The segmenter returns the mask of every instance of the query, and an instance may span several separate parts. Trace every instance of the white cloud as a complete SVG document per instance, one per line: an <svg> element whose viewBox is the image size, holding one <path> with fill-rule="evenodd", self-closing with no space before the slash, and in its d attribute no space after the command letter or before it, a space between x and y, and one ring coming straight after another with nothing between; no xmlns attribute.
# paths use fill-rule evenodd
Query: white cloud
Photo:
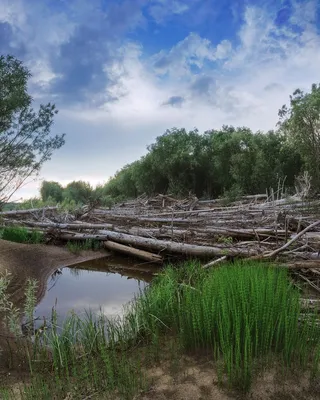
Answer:
<svg viewBox="0 0 320 400"><path fill-rule="evenodd" d="M168 52L162 51L154 56L152 59L154 67L158 73L164 74L168 72L176 77L183 76L190 71L191 66L195 66L201 69L203 66L205 61L213 61L216 59L215 50L210 41L210 40L201 37L195 33L190 33L185 39L181 41Z"/></svg>
<svg viewBox="0 0 320 400"><path fill-rule="evenodd" d="M174 0L154 0L152 4L150 5L149 9L149 13L154 19L158 23L163 23L168 16L177 15L183 14L188 11L190 6L186 1Z"/></svg>

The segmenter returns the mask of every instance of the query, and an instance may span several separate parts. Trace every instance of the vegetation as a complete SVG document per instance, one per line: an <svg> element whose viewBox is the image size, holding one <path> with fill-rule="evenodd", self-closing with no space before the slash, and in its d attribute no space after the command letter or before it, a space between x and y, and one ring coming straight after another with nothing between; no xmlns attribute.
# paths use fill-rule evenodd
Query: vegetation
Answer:
<svg viewBox="0 0 320 400"><path fill-rule="evenodd" d="M292 145L287 136L280 131L275 132L271 131L265 134L260 132L254 133L249 128L237 128L225 126L220 130L207 131L201 134L196 130L188 132L184 129L172 129L156 139L155 143L148 147L148 153L138 161L126 166L113 177L102 189L103 195L118 199L135 197L140 194L170 193L176 195L186 195L190 192L194 193L199 197L206 197L215 198L223 195L238 196L242 194L250 194L263 193L271 187L277 188L279 180L286 180L286 187L294 188L295 177L299 175L304 166L302 158L297 148Z"/></svg>
<svg viewBox="0 0 320 400"><path fill-rule="evenodd" d="M66 245L69 251L74 252L72 253L77 253L83 250L94 250L94 251L98 250L102 248L102 244L99 240L91 239L85 239L87 240L79 241L68 241Z"/></svg>
<svg viewBox="0 0 320 400"><path fill-rule="evenodd" d="M118 398L130 399L149 386L147 370L150 366L169 358L173 362L184 353L206 353L214 360L222 383L226 376L231 387L247 392L258 371L276 365L287 371L297 368L311 371L311 377L317 377L320 357L319 332L315 313L302 314L299 292L290 281L286 270L255 263L230 265L211 270L203 270L197 263L189 262L180 268L168 267L128 308L123 320L109 320L102 315L93 316L89 311L83 320L72 312L60 329L57 325L57 317L54 310L51 318L46 327L34 335L33 352L30 356L31 382L22 391L23 399L42 399L49 395L63 398L69 393L79 398L94 394L101 398L102 393L112 398L117 394ZM10 398L10 392L3 391L4 398Z"/></svg>
<svg viewBox="0 0 320 400"><path fill-rule="evenodd" d="M63 187L58 182L50 181L44 181L41 186L40 192L42 201L47 202L50 200L57 202L55 203L62 202L63 198Z"/></svg>
<svg viewBox="0 0 320 400"><path fill-rule="evenodd" d="M314 314L302 319L299 291L289 282L286 270L256 264L236 265L224 267L208 272L204 271L199 265L192 263L181 269L169 268L135 304L133 314L141 332L147 337L160 333L177 334L184 349L193 351L208 350L228 377L230 384L246 391L250 388L254 371L257 365L265 366L276 358L286 367L298 366L305 369L311 361L316 371L320 354L319 337L320 332Z"/></svg>
<svg viewBox="0 0 320 400"><path fill-rule="evenodd" d="M22 62L11 56L0 56L0 85L1 89L0 94L0 204L7 202L15 191L25 183L27 179L38 173L43 163L50 159L53 151L60 148L64 143L64 135L49 136L57 110L53 104L41 105L38 111L32 110L32 99L27 90L28 80L31 76L30 72L22 63Z"/></svg>
<svg viewBox="0 0 320 400"><path fill-rule="evenodd" d="M1 228L0 233L0 238L4 240L21 243L37 244L45 242L44 241L44 236L42 232L35 230L29 230L23 227L12 227L8 226L8 227Z"/></svg>
<svg viewBox="0 0 320 400"><path fill-rule="evenodd" d="M290 107L283 106L279 112L280 120L279 124L282 131L286 133L293 145L296 146L304 161L306 168L312 178L313 187L320 191L320 85L313 84L310 93L305 93L298 88L290 98Z"/></svg>

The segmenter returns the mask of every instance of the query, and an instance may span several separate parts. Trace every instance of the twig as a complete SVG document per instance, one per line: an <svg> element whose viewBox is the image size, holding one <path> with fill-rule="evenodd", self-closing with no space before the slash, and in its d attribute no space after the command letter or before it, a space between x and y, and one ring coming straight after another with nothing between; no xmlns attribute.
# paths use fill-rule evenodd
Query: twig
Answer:
<svg viewBox="0 0 320 400"><path fill-rule="evenodd" d="M220 263L227 259L227 256L223 256L219 258L208 263L202 266L204 267L201 268L205 269L211 267Z"/></svg>
<svg viewBox="0 0 320 400"><path fill-rule="evenodd" d="M307 278L301 274L297 274L298 276L304 280L314 289L320 293L320 288L312 282Z"/></svg>

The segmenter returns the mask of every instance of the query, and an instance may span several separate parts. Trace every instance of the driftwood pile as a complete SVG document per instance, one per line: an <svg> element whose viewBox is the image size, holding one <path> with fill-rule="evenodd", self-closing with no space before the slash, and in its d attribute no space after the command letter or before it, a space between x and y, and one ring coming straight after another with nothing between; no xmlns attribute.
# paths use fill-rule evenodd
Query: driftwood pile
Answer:
<svg viewBox="0 0 320 400"><path fill-rule="evenodd" d="M60 212L57 207L4 212L0 213L0 222L2 226L11 225L22 226L43 231L49 240L73 241L77 240L94 239L101 241L107 249L128 254L152 262L161 262L168 256L177 255L181 257L195 257L204 259L207 267L235 258L274 260L290 268L294 268L310 284L320 288L320 200L307 201L295 196L285 199L274 200L263 195L247 196L229 205L224 205L224 200L198 200L194 195L181 201L169 196L161 195L152 198L141 196L135 200L119 204L110 209L85 207L73 214Z"/></svg>

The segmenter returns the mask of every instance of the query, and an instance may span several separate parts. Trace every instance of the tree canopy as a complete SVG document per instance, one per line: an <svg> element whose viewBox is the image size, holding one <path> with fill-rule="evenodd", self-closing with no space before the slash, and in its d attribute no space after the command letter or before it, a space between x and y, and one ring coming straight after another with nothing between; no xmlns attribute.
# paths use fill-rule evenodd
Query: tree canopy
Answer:
<svg viewBox="0 0 320 400"><path fill-rule="evenodd" d="M235 191L246 194L254 194L265 191L271 187L276 188L279 181L286 179L287 186L294 187L295 178L300 172L303 166L303 160L297 149L281 131L264 133L254 133L248 128L244 127L236 128L229 126L223 126L221 130L211 130L200 134L196 129L188 132L184 129L173 128L157 138L154 144L148 147L148 153L139 160L121 169L102 189L105 196L131 198L143 193L151 194L162 193L169 193L177 195L185 195L190 192L194 193L199 197L217 197L229 191Z"/></svg>
<svg viewBox="0 0 320 400"><path fill-rule="evenodd" d="M298 88L290 97L290 107L284 105L279 112L280 120L279 124L280 128L288 137L291 141L298 149L305 163L306 169L312 178L313 189L320 190L320 85L313 84L310 93L305 93Z"/></svg>
<svg viewBox="0 0 320 400"><path fill-rule="evenodd" d="M32 107L33 101L27 90L28 79L32 76L29 71L23 64L23 63L12 56L0 56L0 203L7 201L18 188L25 183L27 179L38 173L42 165L51 158L53 151L60 148L64 143L64 135L51 135L51 129L54 121L54 117L58 112L54 104L49 103L45 105L40 105L36 112Z"/></svg>

